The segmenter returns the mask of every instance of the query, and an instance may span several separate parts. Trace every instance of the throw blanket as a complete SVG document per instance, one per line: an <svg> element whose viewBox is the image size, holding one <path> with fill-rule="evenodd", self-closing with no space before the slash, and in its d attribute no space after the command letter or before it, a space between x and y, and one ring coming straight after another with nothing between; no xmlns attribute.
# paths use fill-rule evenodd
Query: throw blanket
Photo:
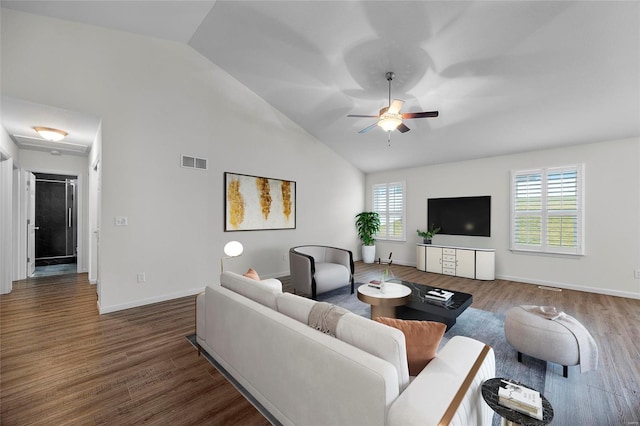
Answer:
<svg viewBox="0 0 640 426"><path fill-rule="evenodd" d="M569 330L575 336L578 346L579 354L579 358L581 373L597 369L598 359L598 348L595 341L588 331L579 321L563 312L558 310L552 306L520 305L524 310L537 315L543 318L555 321Z"/></svg>
<svg viewBox="0 0 640 426"><path fill-rule="evenodd" d="M309 314L307 324L311 327L324 333L335 337L337 325L341 317L350 311L343 308L324 302L317 302L312 308Z"/></svg>

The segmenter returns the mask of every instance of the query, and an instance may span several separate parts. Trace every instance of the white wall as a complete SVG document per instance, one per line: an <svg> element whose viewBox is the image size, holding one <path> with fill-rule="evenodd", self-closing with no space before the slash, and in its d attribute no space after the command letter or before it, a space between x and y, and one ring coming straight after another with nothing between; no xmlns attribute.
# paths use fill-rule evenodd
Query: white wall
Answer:
<svg viewBox="0 0 640 426"><path fill-rule="evenodd" d="M10 292L12 288L13 252L12 247L15 237L13 230L14 216L14 198L13 194L14 178L13 167L19 156L18 148L13 142L6 131L0 127L0 294L5 294Z"/></svg>
<svg viewBox="0 0 640 426"><path fill-rule="evenodd" d="M99 276L98 269L99 264L98 260L100 217L101 185L100 163L102 142L102 126L100 123L95 139L92 144L91 150L88 157L89 180L88 199L88 275L90 284L97 284Z"/></svg>
<svg viewBox="0 0 640 426"><path fill-rule="evenodd" d="M16 163L19 158L19 149L10 137L9 135L3 127L0 127L0 152L3 152L7 156L12 158Z"/></svg>
<svg viewBox="0 0 640 426"><path fill-rule="evenodd" d="M640 195L638 191L640 180L640 139L629 139L490 158L372 174L366 178L367 206L371 205L371 185L383 182L406 180L407 190L407 243L378 242L378 254L384 256L391 250L397 263L415 265L415 244L422 241L414 231L418 228L424 230L427 225L427 198L484 195L492 195L491 237L471 237L436 235L433 242L439 244L487 248L496 248L496 274L499 278L623 296L640 298L640 280L634 279L634 269L640 269ZM586 255L579 257L515 253L509 250L510 234L510 171L541 167L567 165L585 163L585 241Z"/></svg>
<svg viewBox="0 0 640 426"><path fill-rule="evenodd" d="M288 248L297 244L322 243L353 249L358 248L352 217L364 207L364 175L187 45L21 13L2 9L2 92L9 96L95 115L102 118L102 199L99 302L102 313L194 293L217 278L224 243L234 238L245 244L245 255L225 263L229 269L241 271L250 266L266 277L288 273ZM297 181L297 230L223 233L223 172L228 171ZM180 153L209 158L208 172L179 168ZM128 227L114 227L114 216L128 216ZM138 272L146 272L146 283L135 283ZM43 68L42 63L55 64Z"/></svg>
<svg viewBox="0 0 640 426"><path fill-rule="evenodd" d="M10 292L12 287L11 281L12 275L12 253L11 249L12 241L12 215L13 207L12 203L13 159L0 152L0 294L5 294Z"/></svg>

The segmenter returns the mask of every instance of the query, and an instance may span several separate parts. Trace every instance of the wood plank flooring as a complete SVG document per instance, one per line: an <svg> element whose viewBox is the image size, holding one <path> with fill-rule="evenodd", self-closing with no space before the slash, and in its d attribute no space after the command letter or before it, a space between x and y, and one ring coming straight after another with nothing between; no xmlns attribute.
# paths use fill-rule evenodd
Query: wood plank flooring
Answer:
<svg viewBox="0 0 640 426"><path fill-rule="evenodd" d="M184 337L194 331L194 298L190 297L104 315L97 313L95 287L88 284L86 274L31 279L15 282L13 292L0 298L0 424L5 425L117 424L226 425L264 425L269 424L203 357L199 357ZM501 314L517 304L553 305L579 319L591 332L600 347L601 362L598 371L580 374L578 367L571 367L568 380L563 378L561 367L549 364L544 393L553 401L557 415L552 425L610 425L640 424L640 300L629 299L565 290L558 292L540 289L536 286L500 280L485 282L420 272L414 268L393 265L393 273L399 278L474 294L473 307ZM379 277L380 266L358 263L356 267L356 280L365 281Z"/></svg>
<svg viewBox="0 0 640 426"><path fill-rule="evenodd" d="M153 424L188 425L200 424L221 425L269 425L265 418L249 403L186 341L185 336L194 332L194 298L190 297L99 316L97 309L95 287L88 284L86 273L30 279L14 282L12 294L0 296L0 425L79 425L102 424L114 425Z"/></svg>

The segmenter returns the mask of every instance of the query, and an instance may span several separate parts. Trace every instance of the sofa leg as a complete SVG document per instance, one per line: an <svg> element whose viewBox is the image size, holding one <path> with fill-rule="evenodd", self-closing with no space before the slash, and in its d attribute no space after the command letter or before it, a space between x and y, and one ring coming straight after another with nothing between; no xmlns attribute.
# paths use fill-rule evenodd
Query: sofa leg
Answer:
<svg viewBox="0 0 640 426"><path fill-rule="evenodd" d="M522 363L522 353L518 351L517 354L517 359L519 363Z"/></svg>
<svg viewBox="0 0 640 426"><path fill-rule="evenodd" d="M568 366L564 365L563 368L563 376L564 378L568 378Z"/></svg>

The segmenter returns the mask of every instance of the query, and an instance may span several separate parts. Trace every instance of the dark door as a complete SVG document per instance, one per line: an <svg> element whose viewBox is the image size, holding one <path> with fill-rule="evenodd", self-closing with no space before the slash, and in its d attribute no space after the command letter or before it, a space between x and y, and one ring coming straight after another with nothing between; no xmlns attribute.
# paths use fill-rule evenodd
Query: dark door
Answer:
<svg viewBox="0 0 640 426"><path fill-rule="evenodd" d="M76 176L70 176L36 173L36 180L35 221L37 229L36 238L36 262L41 265L55 263L70 263L75 262L76 250L76 196L75 192L76 184Z"/></svg>

